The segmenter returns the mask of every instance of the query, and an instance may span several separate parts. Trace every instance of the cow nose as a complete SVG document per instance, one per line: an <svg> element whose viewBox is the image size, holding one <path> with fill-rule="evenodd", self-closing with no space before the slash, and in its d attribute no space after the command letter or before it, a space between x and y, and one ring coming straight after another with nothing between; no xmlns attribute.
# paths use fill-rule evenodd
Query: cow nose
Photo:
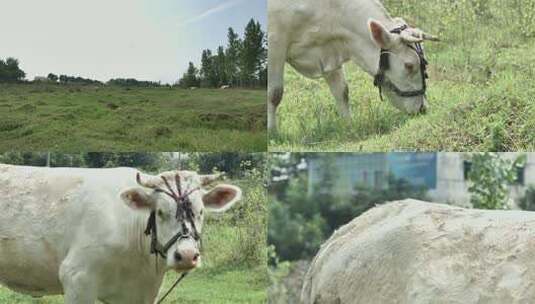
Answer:
<svg viewBox="0 0 535 304"><path fill-rule="evenodd" d="M185 267L189 267L193 268L193 267L197 266L198 262L199 262L200 254L197 250L185 250L181 252L175 252L174 255L177 262L180 262L181 265Z"/></svg>

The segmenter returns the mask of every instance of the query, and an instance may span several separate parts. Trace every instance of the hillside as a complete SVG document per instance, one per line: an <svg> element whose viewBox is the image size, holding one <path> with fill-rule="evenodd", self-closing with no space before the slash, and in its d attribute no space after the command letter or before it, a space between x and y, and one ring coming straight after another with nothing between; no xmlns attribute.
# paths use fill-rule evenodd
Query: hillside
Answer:
<svg viewBox="0 0 535 304"><path fill-rule="evenodd" d="M188 90L173 88L125 88L109 86L89 86L38 84L0 84L0 150L12 150L29 151L33 150L78 151L166 151L174 150L189 151L261 151L266 149L265 112L266 91L233 89L229 90L210 89Z"/></svg>

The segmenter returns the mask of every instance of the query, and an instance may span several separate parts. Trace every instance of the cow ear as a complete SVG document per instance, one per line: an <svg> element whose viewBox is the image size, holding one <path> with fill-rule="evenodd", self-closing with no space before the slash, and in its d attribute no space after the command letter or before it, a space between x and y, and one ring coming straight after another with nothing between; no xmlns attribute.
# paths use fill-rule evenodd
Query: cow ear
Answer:
<svg viewBox="0 0 535 304"><path fill-rule="evenodd" d="M397 41L395 36L388 31L381 23L373 19L369 19L368 24L371 35L372 40L382 49L390 49L394 44Z"/></svg>
<svg viewBox="0 0 535 304"><path fill-rule="evenodd" d="M154 210L156 206L156 201L150 196L141 188L132 188L121 192L120 196L124 203L129 207L136 210Z"/></svg>
<svg viewBox="0 0 535 304"><path fill-rule="evenodd" d="M240 188L232 185L220 184L215 187L205 194L204 194L202 199L205 207L210 211L219 212L223 212L227 210L238 201L241 199L242 193Z"/></svg>

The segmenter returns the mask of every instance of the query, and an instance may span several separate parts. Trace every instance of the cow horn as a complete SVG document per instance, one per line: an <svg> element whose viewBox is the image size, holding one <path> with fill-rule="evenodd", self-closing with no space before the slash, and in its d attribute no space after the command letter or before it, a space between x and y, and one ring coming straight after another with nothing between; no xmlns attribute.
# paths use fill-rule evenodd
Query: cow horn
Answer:
<svg viewBox="0 0 535 304"><path fill-rule="evenodd" d="M141 174L138 172L136 175L136 180L139 185L144 187L154 189L158 188L162 181L160 178L152 176L144 176L143 180L142 181Z"/></svg>
<svg viewBox="0 0 535 304"><path fill-rule="evenodd" d="M426 40L433 41L439 41L439 38L435 36L426 33L419 29L415 28L410 28L400 33L401 40L407 43L420 43Z"/></svg>
<svg viewBox="0 0 535 304"><path fill-rule="evenodd" d="M424 32L423 35L424 40L435 41L441 41L439 40L441 39L436 36L428 34Z"/></svg>
<svg viewBox="0 0 535 304"><path fill-rule="evenodd" d="M225 175L224 171L220 173L213 174L207 175L200 175L201 185L204 186L208 185L224 177Z"/></svg>

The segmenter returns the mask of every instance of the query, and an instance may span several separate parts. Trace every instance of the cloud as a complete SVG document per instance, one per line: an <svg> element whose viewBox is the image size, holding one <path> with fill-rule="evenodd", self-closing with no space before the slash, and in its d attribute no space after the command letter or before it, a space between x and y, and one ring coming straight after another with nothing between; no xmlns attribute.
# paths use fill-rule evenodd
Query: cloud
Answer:
<svg viewBox="0 0 535 304"><path fill-rule="evenodd" d="M231 0L212 7L196 16L190 18L185 20L180 23L181 26L187 24L195 23L212 15L230 8L237 5L242 2L244 2L244 0Z"/></svg>

